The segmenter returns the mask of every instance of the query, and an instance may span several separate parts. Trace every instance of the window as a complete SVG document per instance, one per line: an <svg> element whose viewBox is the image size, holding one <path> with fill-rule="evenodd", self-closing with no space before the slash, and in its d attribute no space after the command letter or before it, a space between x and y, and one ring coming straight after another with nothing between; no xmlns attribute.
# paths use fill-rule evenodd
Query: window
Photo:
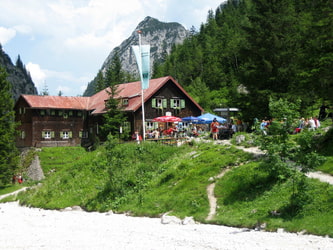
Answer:
<svg viewBox="0 0 333 250"><path fill-rule="evenodd" d="M40 110L40 115L43 116L45 115L45 110Z"/></svg>
<svg viewBox="0 0 333 250"><path fill-rule="evenodd" d="M80 131L79 136L81 138L88 138L89 136L89 135L88 131L84 130L82 131Z"/></svg>
<svg viewBox="0 0 333 250"><path fill-rule="evenodd" d="M21 131L21 139L25 139L25 131Z"/></svg>
<svg viewBox="0 0 333 250"><path fill-rule="evenodd" d="M183 99L170 99L170 107L174 109L181 109L185 108L185 100Z"/></svg>
<svg viewBox="0 0 333 250"><path fill-rule="evenodd" d="M51 137L51 131L45 131L45 135L44 138L46 139L50 139Z"/></svg>
<svg viewBox="0 0 333 250"><path fill-rule="evenodd" d="M69 139L69 132L68 131L64 131L62 135L62 138L65 139Z"/></svg>
<svg viewBox="0 0 333 250"><path fill-rule="evenodd" d="M151 130L158 128L158 122L146 122L146 129Z"/></svg>
<svg viewBox="0 0 333 250"><path fill-rule="evenodd" d="M47 139L55 138L54 137L54 131L42 131L42 138Z"/></svg>
<svg viewBox="0 0 333 250"><path fill-rule="evenodd" d="M60 132L60 137L63 139L68 139L72 138L72 132L70 131L64 131Z"/></svg>
<svg viewBox="0 0 333 250"><path fill-rule="evenodd" d="M124 106L128 106L129 101L126 97L126 99L122 99L122 105Z"/></svg>
<svg viewBox="0 0 333 250"><path fill-rule="evenodd" d="M159 98L153 98L152 101L152 107L155 108L159 109L166 108L167 108L167 99Z"/></svg>
<svg viewBox="0 0 333 250"><path fill-rule="evenodd" d="M24 107L20 107L19 110L19 114L25 114L26 109Z"/></svg>
<svg viewBox="0 0 333 250"><path fill-rule="evenodd" d="M88 131L80 131L79 133L79 137L82 138L88 138L88 134L89 136Z"/></svg>

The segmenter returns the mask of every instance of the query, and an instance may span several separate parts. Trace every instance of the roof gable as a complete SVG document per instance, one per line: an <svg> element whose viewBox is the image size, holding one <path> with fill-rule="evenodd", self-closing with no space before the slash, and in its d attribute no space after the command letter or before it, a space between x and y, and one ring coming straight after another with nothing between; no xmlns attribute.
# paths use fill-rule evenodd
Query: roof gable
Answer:
<svg viewBox="0 0 333 250"><path fill-rule="evenodd" d="M109 99L108 88L107 88L90 97L73 97L51 96L25 95L20 95L27 103L29 107L43 109L68 109L91 110L93 114L101 114L106 112L105 106L105 102ZM120 84L118 86L116 98L121 99L128 99L128 105L123 109L126 111L137 111L142 105L141 94L142 96L141 81L135 81L137 82L132 82ZM144 102L148 101L155 93L167 83L171 82L202 111L203 111L200 105L191 98L188 94L171 76L168 76L149 80L149 89L143 90L144 98Z"/></svg>

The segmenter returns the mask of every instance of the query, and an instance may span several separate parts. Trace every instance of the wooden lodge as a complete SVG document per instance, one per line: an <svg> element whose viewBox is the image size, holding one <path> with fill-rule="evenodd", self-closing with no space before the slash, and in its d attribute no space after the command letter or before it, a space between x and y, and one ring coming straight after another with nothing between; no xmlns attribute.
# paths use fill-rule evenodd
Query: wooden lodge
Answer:
<svg viewBox="0 0 333 250"><path fill-rule="evenodd" d="M38 95L21 95L15 104L16 120L20 124L18 128L19 132L16 142L18 147L72 146L83 145L89 145L99 133L99 128L103 120L102 118L106 111L105 103L109 97L107 89L101 91L90 97L36 96ZM149 80L149 88L144 90L145 129L148 130L166 125L153 122L153 119L159 116L169 115L181 117L192 116L198 116L202 114L203 110L180 85L171 76ZM141 81L118 84L118 93L116 98L119 99L123 110L126 114L127 120L123 125L124 131L130 131L129 137L136 130L142 132L142 110Z"/></svg>

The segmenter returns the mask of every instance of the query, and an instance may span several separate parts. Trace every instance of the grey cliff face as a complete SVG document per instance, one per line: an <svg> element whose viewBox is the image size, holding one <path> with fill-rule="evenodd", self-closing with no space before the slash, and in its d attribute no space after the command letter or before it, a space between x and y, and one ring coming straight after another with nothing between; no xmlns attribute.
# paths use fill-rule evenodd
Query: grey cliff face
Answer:
<svg viewBox="0 0 333 250"><path fill-rule="evenodd" d="M135 57L133 52L131 48L132 45L139 45L139 37L137 31L141 30L141 45L150 44L150 61L151 69L155 62L160 62L164 60L165 56L171 52L172 46L177 44L181 44L184 40L189 34L189 33L183 26L178 23L165 23L151 17L146 17L135 29L132 33L131 36L121 43L121 45L113 49L112 51L106 59L102 66L102 71L105 71L111 62L112 59L115 54L118 53L120 60L122 64L122 69L132 74L138 75L138 71Z"/></svg>
<svg viewBox="0 0 333 250"><path fill-rule="evenodd" d="M9 57L2 49L0 45L0 66L4 67L7 73L7 79L12 85L12 87L13 97L16 101L20 95L23 94L28 94L37 95L38 93L29 73L25 70L14 65Z"/></svg>

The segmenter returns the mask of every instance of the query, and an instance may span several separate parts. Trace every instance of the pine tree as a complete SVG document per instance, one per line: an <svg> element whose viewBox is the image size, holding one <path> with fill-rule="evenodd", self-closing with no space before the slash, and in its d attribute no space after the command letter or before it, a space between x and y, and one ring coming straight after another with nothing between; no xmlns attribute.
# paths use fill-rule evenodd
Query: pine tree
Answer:
<svg viewBox="0 0 333 250"><path fill-rule="evenodd" d="M241 70L241 80L250 93L243 99L244 103L251 104L247 107L243 107L243 111L253 117L259 116L264 117L269 115L268 109L269 97L274 96L285 97L293 86L297 84L296 76L299 71L298 66L300 43L298 26L296 25L297 21L297 16L292 1L286 0L277 1L261 0L252 0L253 6L252 12L249 15L250 24L243 29L247 32L246 40L246 44L241 51L241 59L243 63Z"/></svg>
<svg viewBox="0 0 333 250"><path fill-rule="evenodd" d="M6 80L7 74L4 68L0 67L0 131L1 135L0 140L0 185L8 183L11 181L11 177L15 172L16 167L18 158L18 152L15 146L15 137L16 127L14 109L14 101L11 95L11 84Z"/></svg>
<svg viewBox="0 0 333 250"><path fill-rule="evenodd" d="M50 95L49 94L48 87L45 81L44 83L44 87L42 91L41 95L46 96Z"/></svg>
<svg viewBox="0 0 333 250"><path fill-rule="evenodd" d="M96 77L95 92L96 93L106 88L106 86L103 74L101 70L100 69Z"/></svg>
<svg viewBox="0 0 333 250"><path fill-rule="evenodd" d="M111 84L112 83L116 84L120 84L124 82L125 76L124 72L122 69L122 67L120 59L118 52L116 52L112 59L109 69L110 79L108 79L107 84ZM111 82L108 82L109 81Z"/></svg>
<svg viewBox="0 0 333 250"><path fill-rule="evenodd" d="M101 128L101 134L100 138L103 142L107 137L110 133L114 137L119 135L119 129L125 120L123 111L120 108L120 100L116 98L118 91L118 87L117 82L119 79L115 81L114 78L118 71L117 72L118 66L115 72L113 66L117 64L111 64L106 73L105 81L109 86L106 91L108 92L109 98L106 104L107 113L103 116L104 122Z"/></svg>

